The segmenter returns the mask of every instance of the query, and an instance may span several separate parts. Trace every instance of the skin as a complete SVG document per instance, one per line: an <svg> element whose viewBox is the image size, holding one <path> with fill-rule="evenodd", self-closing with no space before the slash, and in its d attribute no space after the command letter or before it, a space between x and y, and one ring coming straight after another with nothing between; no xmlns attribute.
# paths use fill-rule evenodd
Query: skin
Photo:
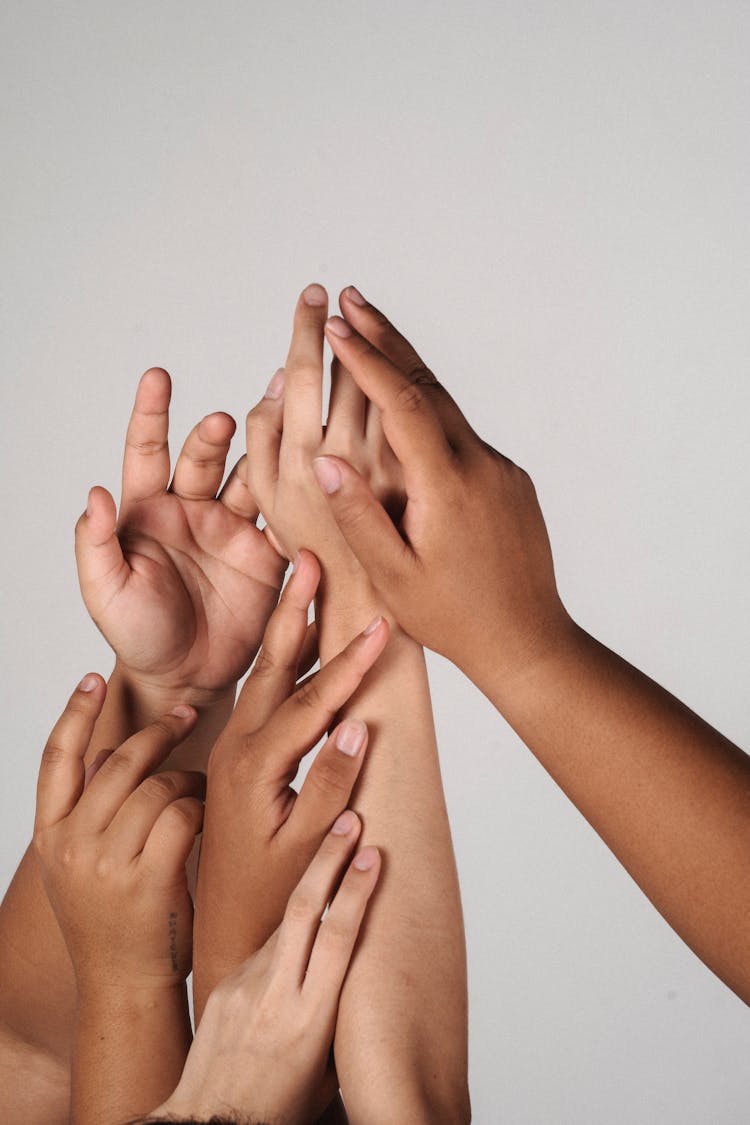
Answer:
<svg viewBox="0 0 750 1125"><path fill-rule="evenodd" d="M413 637L455 662L491 700L607 844L671 926L695 952L738 996L750 1003L750 914L741 906L750 900L750 763L745 754L656 683L601 644L570 618L557 591L550 545L533 484L526 473L480 439L412 347L379 311L350 288L341 295L342 318L331 318L325 334L337 357L380 413L384 432L402 467L407 501L397 528L366 481L344 458L326 456L314 464L319 484L337 526L386 605Z"/></svg>
<svg viewBox="0 0 750 1125"><path fill-rule="evenodd" d="M113 751L101 753L87 769L83 761L107 692L103 678L90 673L82 681L51 734L44 751L39 775L33 847L45 888L68 951L75 978L77 997L73 1035L70 1119L73 1125L104 1125L142 1113L168 1092L180 1075L191 1037L185 982L190 969L193 907L187 884L186 862L203 819L204 775L173 770L149 777L195 723L196 713L190 706L178 707ZM155 1053L160 1057L158 1069L150 1061Z"/></svg>
<svg viewBox="0 0 750 1125"><path fill-rule="evenodd" d="M115 652L115 666L87 754L90 762L101 749L118 745L178 703L192 704L200 711L192 732L160 768L205 769L208 751L231 714L237 681L255 657L268 616L277 600L286 563L254 524L258 511L246 487L243 457L218 495L234 423L227 414L211 414L190 433L175 466L170 488L167 417L172 385L166 372L155 367L142 376L127 433L119 514L107 490L94 488L76 530L76 554L84 603ZM34 853L26 852L0 909L0 1074L6 1094L6 1121L29 1125L67 1122L75 988L72 966L54 914L47 899ZM30 1106L28 1090L38 1091Z"/></svg>
<svg viewBox="0 0 750 1125"><path fill-rule="evenodd" d="M176 1091L154 1114L205 1119L231 1111L246 1120L282 1122L286 1125L305 1125L312 1120L312 1109L327 1072L340 994L368 902L380 874L380 855L375 847L362 847L343 873L361 832L361 823L353 812L346 810L335 821L287 902L282 924L256 952L212 991ZM324 921L321 915L330 902Z"/></svg>
<svg viewBox="0 0 750 1125"><path fill-rule="evenodd" d="M354 804L364 823L365 839L377 839L385 857L381 884L342 994L335 1043L336 1067L350 1122L461 1122L469 1119L466 1049L466 964L459 889L440 774L423 650L393 622L389 644L376 669L342 711L364 720L370 733L367 757L355 793ZM320 286L310 286L297 303L291 346L282 377L277 375L270 394L248 416L249 481L275 539L288 554L306 546L316 553L322 570L317 606L321 663L325 665L369 618L383 610L383 603L331 517L311 469L317 455L346 451L394 514L403 506L403 477L383 433L378 411L371 409L343 365L334 365L326 429L321 428L323 337L328 298Z"/></svg>

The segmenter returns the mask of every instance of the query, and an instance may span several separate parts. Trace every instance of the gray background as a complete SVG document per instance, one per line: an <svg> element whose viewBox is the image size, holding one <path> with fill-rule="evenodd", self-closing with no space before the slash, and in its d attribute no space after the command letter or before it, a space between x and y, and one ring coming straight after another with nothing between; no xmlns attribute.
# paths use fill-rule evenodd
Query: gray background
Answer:
<svg viewBox="0 0 750 1125"><path fill-rule="evenodd" d="M5 768L2 790L3 879L8 880L29 834L38 752L70 688L87 669L109 670L109 653L86 617L76 589L71 530L92 482L117 490L122 437L137 376L152 363L167 366L175 380L173 443L205 412L225 408L241 419L285 354L293 302L304 283L319 279L334 293L353 280L406 330L488 439L533 473L548 522L563 596L580 623L673 690L735 741L748 745L748 383L748 147L750 9L743 3L323 3L14 3L3 5L2 49L3 573ZM432 661L445 778L462 879L471 970L471 1080L476 1122L696 1125L745 1121L750 1030L746 1008L682 945L490 706L449 665Z"/></svg>

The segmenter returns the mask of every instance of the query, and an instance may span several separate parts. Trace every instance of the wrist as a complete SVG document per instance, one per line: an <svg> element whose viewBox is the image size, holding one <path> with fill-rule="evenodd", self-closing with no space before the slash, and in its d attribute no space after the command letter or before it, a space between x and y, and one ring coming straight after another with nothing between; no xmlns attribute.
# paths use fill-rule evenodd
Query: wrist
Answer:
<svg viewBox="0 0 750 1125"><path fill-rule="evenodd" d="M122 976L115 980L87 974L79 974L76 978L79 1012L83 1007L88 1011L103 1010L122 1016L131 1015L138 1018L162 1007L179 1006L188 1001L186 980L164 979L159 981L158 977L132 976Z"/></svg>
<svg viewBox="0 0 750 1125"><path fill-rule="evenodd" d="M141 725L145 725L171 710L177 704L188 704L194 707L201 713L217 711L231 712L236 694L236 683L222 690L207 690L192 687L188 685L171 683L136 673L117 659L109 683L109 690L119 692L127 709L141 720Z"/></svg>

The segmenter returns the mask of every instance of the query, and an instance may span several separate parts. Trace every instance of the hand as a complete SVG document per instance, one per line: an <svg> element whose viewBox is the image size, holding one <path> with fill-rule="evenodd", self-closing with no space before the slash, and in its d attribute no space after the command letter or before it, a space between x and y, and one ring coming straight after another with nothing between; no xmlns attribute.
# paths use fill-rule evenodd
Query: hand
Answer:
<svg viewBox="0 0 750 1125"><path fill-rule="evenodd" d="M367 728L354 717L337 726L318 754L298 795L291 786L302 758L314 747L380 655L388 640L388 623L378 618L320 672L295 690L307 629L307 609L316 591L320 571L314 556L303 550L267 628L259 658L239 697L231 719L213 749L208 764L207 801L196 896L195 968L194 985L196 1011L199 1017L207 996L220 979L235 969L250 952L260 948L279 923L292 890L337 815L345 807L361 769L367 741Z"/></svg>
<svg viewBox="0 0 750 1125"><path fill-rule="evenodd" d="M135 683L165 699L178 697L204 706L232 690L251 662L281 585L285 564L254 524L258 510L246 487L244 457L217 496L235 423L227 414L209 414L190 432L169 485L168 414L171 386L167 372L157 368L147 371L140 381L126 439L119 524L113 498L104 488L91 489L87 510L76 527L76 551L81 588L88 611L116 653L119 669Z"/></svg>
<svg viewBox="0 0 750 1125"><path fill-rule="evenodd" d="M91 674L83 678L51 734L44 751L38 781L34 845L43 881L70 955L80 993L116 982L120 988L170 986L185 981L191 965L192 907L184 866L202 822L205 777L201 774L174 771L147 777L192 729L197 713L190 707L180 707L131 738L115 751L102 751L86 771L83 759L105 699L106 685L100 676Z"/></svg>
<svg viewBox="0 0 750 1125"><path fill-rule="evenodd" d="M339 997L367 905L380 873L380 855L374 847L361 848L349 867L334 898L335 888L362 828L353 812L345 811L336 821L289 900L282 924L265 945L211 993L176 1092L153 1115L205 1119L226 1115L228 1109L245 1119L282 1121L287 1125L302 1125L316 1119L326 1105L321 1096L334 1034ZM322 923L320 919L329 901L331 905Z"/></svg>
<svg viewBox="0 0 750 1125"><path fill-rule="evenodd" d="M364 478L347 460L327 454L313 463L319 485L339 528L375 588L404 629L422 643L449 658L476 680L488 663L514 676L539 658L571 624L557 592L549 541L533 484L525 472L477 437L455 403L409 344L382 315L350 287L340 298L345 318L328 320L325 333L338 359L381 414L384 433L402 467L407 499L397 528Z"/></svg>
<svg viewBox="0 0 750 1125"><path fill-rule="evenodd" d="M346 458L368 481L375 494L397 518L404 504L402 471L384 436L378 413L336 358L331 367L331 390L326 427L322 426L323 346L327 304L327 292L317 284L305 288L296 306L291 344L286 364L272 379L265 397L247 416L248 484L280 549L291 559L304 546L318 557L325 575L335 570L337 580L352 569L365 578L341 535L316 484L311 466L315 456L333 453Z"/></svg>

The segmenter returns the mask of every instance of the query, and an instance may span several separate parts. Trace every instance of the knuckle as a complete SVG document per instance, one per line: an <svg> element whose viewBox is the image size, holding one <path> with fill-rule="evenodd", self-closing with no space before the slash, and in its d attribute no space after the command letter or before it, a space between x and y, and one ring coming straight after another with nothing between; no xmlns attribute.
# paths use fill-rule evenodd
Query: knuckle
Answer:
<svg viewBox="0 0 750 1125"><path fill-rule="evenodd" d="M173 799L180 790L176 777L168 773L163 773L150 776L142 782L140 788L141 794L150 801L161 802Z"/></svg>
<svg viewBox="0 0 750 1125"><path fill-rule="evenodd" d="M42 765L46 771L55 771L59 769L64 765L67 755L65 750L59 743L52 741L48 741L44 748L42 755Z"/></svg>
<svg viewBox="0 0 750 1125"><path fill-rule="evenodd" d="M332 912L323 920L321 937L325 944L334 949L338 950L349 947L353 942L355 934L355 928L353 922L349 919L338 916Z"/></svg>
<svg viewBox="0 0 750 1125"><path fill-rule="evenodd" d="M287 920L293 923L304 923L315 919L320 913L317 905L310 893L304 888L297 887L288 900L286 915Z"/></svg>
<svg viewBox="0 0 750 1125"><path fill-rule="evenodd" d="M296 706L306 711L315 711L326 710L323 694L315 677L305 683L292 697Z"/></svg>
<svg viewBox="0 0 750 1125"><path fill-rule="evenodd" d="M167 449L167 442L163 440L158 440L136 439L131 438L126 443L129 449L140 456L153 456L161 454Z"/></svg>
<svg viewBox="0 0 750 1125"><path fill-rule="evenodd" d="M185 803L173 803L168 806L167 813L174 823L175 828L179 823L179 826L193 829L195 826L195 808L189 804Z"/></svg>
<svg viewBox="0 0 750 1125"><path fill-rule="evenodd" d="M352 528L362 527L370 522L372 517L370 503L367 497L354 495L340 502L337 514L338 520Z"/></svg>
<svg viewBox="0 0 750 1125"><path fill-rule="evenodd" d="M310 769L307 779L307 784L313 788L318 794L332 794L345 798L349 796L352 786L351 770L354 760L336 750L337 760L327 755L318 758Z"/></svg>
<svg viewBox="0 0 750 1125"><path fill-rule="evenodd" d="M101 854L96 857L94 864L94 876L100 880L105 880L111 878L114 870L115 866L110 856L106 854Z"/></svg>
<svg viewBox="0 0 750 1125"><path fill-rule="evenodd" d="M397 409L405 413L422 413L425 409L426 403L423 391L419 385L414 383L406 383L399 390L396 395L395 404Z"/></svg>
<svg viewBox="0 0 750 1125"><path fill-rule="evenodd" d="M154 736L158 738L159 742L164 741L171 741L175 736L175 729L173 724L166 716L156 720L151 724L150 729Z"/></svg>

